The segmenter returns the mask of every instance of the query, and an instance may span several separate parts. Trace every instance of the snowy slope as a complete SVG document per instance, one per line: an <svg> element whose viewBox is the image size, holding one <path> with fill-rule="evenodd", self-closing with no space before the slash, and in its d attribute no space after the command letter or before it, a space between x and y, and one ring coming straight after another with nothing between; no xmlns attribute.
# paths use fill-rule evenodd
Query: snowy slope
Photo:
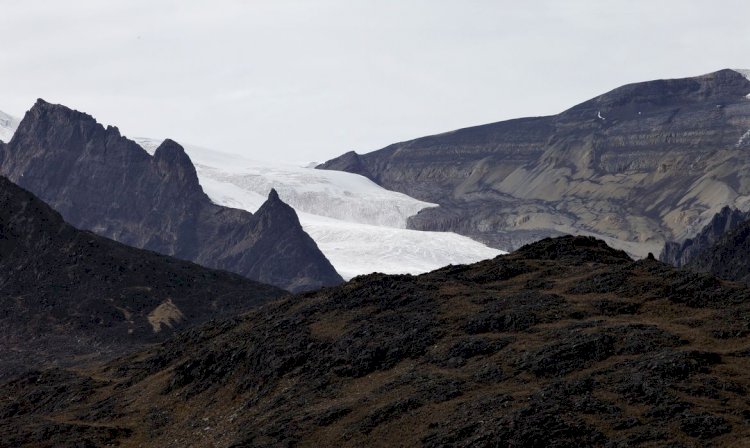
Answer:
<svg viewBox="0 0 750 448"><path fill-rule="evenodd" d="M0 141L7 143L11 139L13 134L17 128L19 124L20 120L1 111L0 112Z"/></svg>
<svg viewBox="0 0 750 448"><path fill-rule="evenodd" d="M490 248L469 238L451 232L424 232L405 229L406 218L422 209L433 205L383 188L361 176L349 173L317 170L288 164L257 162L185 144L185 149L195 164L202 187L212 200L219 204L255 212L265 200L270 187L277 189L280 197L297 211L302 225L344 279L373 272L416 274L426 272L451 264L464 264L494 257L505 252ZM149 152L153 152L161 141L139 138L135 140Z"/></svg>

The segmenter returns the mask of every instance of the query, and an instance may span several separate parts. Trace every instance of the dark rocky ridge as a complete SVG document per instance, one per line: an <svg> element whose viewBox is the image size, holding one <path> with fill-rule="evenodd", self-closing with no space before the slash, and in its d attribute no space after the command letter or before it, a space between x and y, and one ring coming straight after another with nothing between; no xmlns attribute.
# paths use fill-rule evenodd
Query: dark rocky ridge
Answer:
<svg viewBox="0 0 750 448"><path fill-rule="evenodd" d="M506 256L466 266L451 266L420 276L367 275L342 285L272 303L240 318L191 329L160 346L89 371L47 370L0 386L0 439L14 446L58 446L118 444L122 446L539 446L737 446L750 437L750 289L705 275L675 269L651 259L634 262L625 254L589 237L546 239Z"/></svg>
<svg viewBox="0 0 750 448"><path fill-rule="evenodd" d="M285 204L272 192L267 203L255 214L213 204L201 188L193 165L181 146L170 140L165 140L152 157L135 143L121 136L117 128L100 126L90 115L39 100L26 115L9 143L0 148L0 173L38 196L62 214L65 220L76 226L129 245L196 262L204 266L232 271L252 279L294 291L308 290L340 283L342 279L301 226L293 209Z"/></svg>
<svg viewBox="0 0 750 448"><path fill-rule="evenodd" d="M67 225L59 214L29 192L0 176L0 379L27 368L54 365L73 365L89 360L107 358L166 339L176 331L219 317L233 316L288 293L281 289L249 280L236 274L204 268L195 264L127 246Z"/></svg>
<svg viewBox="0 0 750 448"><path fill-rule="evenodd" d="M725 279L743 282L750 285L750 221L746 220L722 235L712 244L693 254L690 259L684 266L688 269L699 272L707 272Z"/></svg>
<svg viewBox="0 0 750 448"><path fill-rule="evenodd" d="M409 227L422 230L455 231L507 251L546 235L577 233L597 235L637 256L659 252L666 241L684 239L726 205L736 208L742 197L750 194L750 138L744 137L750 128L750 80L734 70L724 70L693 78L662 80L626 85L553 116L519 119L484 125L398 143L368 154L349 153L325 163L318 168L349 171L365 175L380 185L441 206L425 210L411 218Z"/></svg>
<svg viewBox="0 0 750 448"><path fill-rule="evenodd" d="M709 249L726 234L735 229L750 219L750 212L745 212L727 207L724 207L720 212L716 214L706 226L695 236L686 240L681 243L675 242L667 242L659 257L660 261L679 267L687 264L696 256L702 252Z"/></svg>

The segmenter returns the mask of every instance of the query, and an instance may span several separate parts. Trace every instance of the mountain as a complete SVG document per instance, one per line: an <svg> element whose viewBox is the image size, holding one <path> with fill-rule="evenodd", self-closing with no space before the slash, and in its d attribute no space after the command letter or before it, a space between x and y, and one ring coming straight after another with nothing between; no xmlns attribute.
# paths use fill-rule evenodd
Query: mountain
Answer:
<svg viewBox="0 0 750 448"><path fill-rule="evenodd" d="M214 322L183 332L161 345L91 370L42 370L0 386L0 439L10 446L213 446L558 446L739 446L750 437L748 389L750 383L750 289L674 268L650 259L637 261L591 237L565 237L540 241L505 256L467 266L451 266L421 276L376 274L358 277L345 284L271 303L236 319Z"/></svg>
<svg viewBox="0 0 750 448"><path fill-rule="evenodd" d="M436 205L413 199L406 195L384 189L363 176L345 172L317 170L286 163L253 160L192 145L185 145L185 150L195 164L200 184L208 196L217 204L255 212L265 199L262 193L274 188L283 201L295 208L304 231L309 234L342 277L348 280L356 276L377 272L393 274L415 274L424 273L451 264L466 264L494 257L505 252L488 247L467 237L450 232L431 232L406 229L408 218L424 209ZM151 154L161 144L161 140L145 138L133 139Z"/></svg>
<svg viewBox="0 0 750 448"><path fill-rule="evenodd" d="M165 340L176 331L222 316L232 316L287 293L279 288L251 281L238 275L204 268L194 264L121 244L88 232L78 230L64 222L61 216L29 192L0 177L0 329L0 379L27 368L54 365L74 365L87 360L107 358L151 343Z"/></svg>
<svg viewBox="0 0 750 448"><path fill-rule="evenodd" d="M659 252L666 241L682 240L709 221L724 206L747 210L750 193L750 80L746 71L724 70L692 78L650 81L623 86L552 116L519 119L473 127L399 143L363 155L351 152L320 165L320 169L341 170L363 175L386 188L441 206L424 210L409 220L410 229L454 231L499 248L511 249L544 236L571 233L596 235L636 256Z"/></svg>
<svg viewBox="0 0 750 448"><path fill-rule="evenodd" d="M215 205L202 190L193 165L181 146L166 139L151 156L134 142L122 136L116 127L104 128L89 115L39 100L26 115L8 144L0 147L0 174L32 192L49 204L73 225L129 245L192 261L208 267L228 270L252 279L294 291L308 290L340 283L342 279L301 226L293 209L281 201L273 190L263 206L254 215L245 211Z"/></svg>
<svg viewBox="0 0 750 448"><path fill-rule="evenodd" d="M663 262L679 267L690 263L692 259L703 251L711 249L713 245L727 233L735 229L750 219L750 212L745 212L727 207L724 207L721 211L714 216L711 220L695 237L687 239L681 243L675 242L667 242L664 247L659 258Z"/></svg>

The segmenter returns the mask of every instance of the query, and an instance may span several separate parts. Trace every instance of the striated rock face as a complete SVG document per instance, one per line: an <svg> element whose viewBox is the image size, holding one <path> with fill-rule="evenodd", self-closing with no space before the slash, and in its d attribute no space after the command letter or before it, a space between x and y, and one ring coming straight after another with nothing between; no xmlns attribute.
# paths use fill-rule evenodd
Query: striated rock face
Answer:
<svg viewBox="0 0 750 448"><path fill-rule="evenodd" d="M714 216L711 220L695 237L687 239L683 243L673 242L667 242L659 258L663 262L679 267L687 264L697 255L704 251L709 249L726 234L737 228L750 219L750 212L745 212L727 207L724 207L721 211Z"/></svg>
<svg viewBox="0 0 750 448"><path fill-rule="evenodd" d="M469 128L395 144L364 155L350 153L322 164L319 168L357 172L384 186L442 206L422 211L410 220L410 227L425 230L452 230L507 250L549 234L578 233L597 235L612 244L638 256L659 252L666 240L682 240L698 229L724 206L743 209L750 207L750 146L750 81L739 71L724 70L695 78L663 80L626 85L553 116L513 120Z"/></svg>
<svg viewBox="0 0 750 448"><path fill-rule="evenodd" d="M209 323L182 333L162 345L87 371L51 370L36 372L0 387L0 439L10 446L68 446L73 439L82 446L118 445L235 447L244 446L500 446L507 447L652 446L738 446L750 437L748 392L750 387L750 290L739 285L673 268L653 260L637 261L593 238L567 237L543 240L509 255L467 266L451 266L420 276L375 274L358 277L345 284L271 303L236 320Z"/></svg>
<svg viewBox="0 0 750 448"><path fill-rule="evenodd" d="M249 212L214 205L202 190L193 165L181 146L170 140L163 141L152 157L135 143L121 136L116 127L101 127L91 116L39 100L21 122L11 141L0 149L0 173L37 195L75 226L135 247L147 249L210 267L228 270L252 279L294 291L307 290L340 283L342 279L300 225L295 213L272 193L268 204L255 217Z"/></svg>
<svg viewBox="0 0 750 448"><path fill-rule="evenodd" d="M75 228L65 223L60 215L29 192L0 177L0 311L0 379L28 367L74 364L85 360L105 358L155 342L164 340L175 332L220 316L232 316L286 294L279 288L251 281L235 274L213 270L148 251L133 248Z"/></svg>

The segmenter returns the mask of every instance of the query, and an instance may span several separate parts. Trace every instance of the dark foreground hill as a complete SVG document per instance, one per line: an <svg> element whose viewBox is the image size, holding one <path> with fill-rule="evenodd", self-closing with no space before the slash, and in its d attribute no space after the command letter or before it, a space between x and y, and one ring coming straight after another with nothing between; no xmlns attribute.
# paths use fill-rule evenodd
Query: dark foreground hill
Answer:
<svg viewBox="0 0 750 448"><path fill-rule="evenodd" d="M107 358L169 338L174 332L220 316L233 316L287 293L279 288L251 281L235 274L213 270L148 251L133 248L75 228L65 223L59 214L28 192L0 176L0 380L29 367L56 365L76 365L91 359Z"/></svg>
<svg viewBox="0 0 750 448"><path fill-rule="evenodd" d="M105 128L89 115L39 100L22 120L9 144L0 144L0 173L36 195L60 213L72 225L131 246L151 250L213 268L235 272L253 280L275 285L291 291L302 291L342 283L342 279L302 227L295 212L272 191L266 203L254 214L213 204L201 188L193 165L181 146L170 140L164 141L152 156L134 142L122 136L114 126Z"/></svg>
<svg viewBox="0 0 750 448"><path fill-rule="evenodd" d="M91 370L70 371L58 369L33 373L0 387L0 438L6 446L234 446L531 446L736 446L750 437L750 290L709 276L676 270L652 259L636 261L590 237L546 239L509 255L468 266L452 266L419 276L360 276L344 285L275 302L237 319L212 323L181 333L163 345Z"/></svg>
<svg viewBox="0 0 750 448"><path fill-rule="evenodd" d="M467 128L393 144L366 154L347 153L324 164L320 168L349 171L367 176L380 185L441 206L424 210L410 219L409 227L420 230L454 231L509 251L542 236L577 233L598 235L638 256L659 252L665 241L686 239L694 227L704 225L722 206L741 207L750 191L750 160L747 155L750 148L750 71L723 70L698 77L651 81L625 85L552 116L517 119Z"/></svg>

